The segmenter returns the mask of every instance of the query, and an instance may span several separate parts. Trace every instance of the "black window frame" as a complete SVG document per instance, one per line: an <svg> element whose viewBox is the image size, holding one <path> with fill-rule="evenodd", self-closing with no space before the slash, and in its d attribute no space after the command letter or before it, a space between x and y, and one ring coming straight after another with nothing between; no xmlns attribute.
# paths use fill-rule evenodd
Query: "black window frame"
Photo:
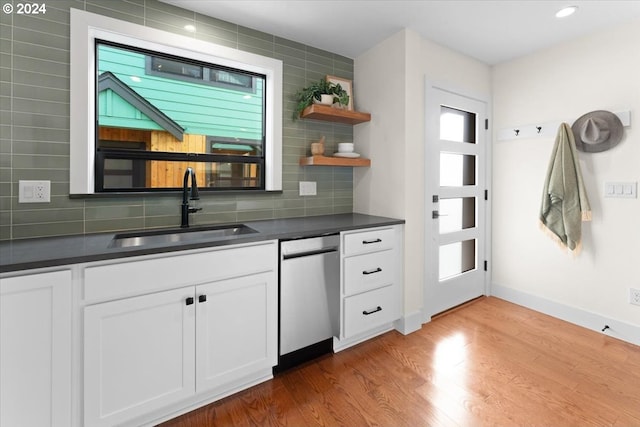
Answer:
<svg viewBox="0 0 640 427"><path fill-rule="evenodd" d="M101 148L96 151L96 173L95 180L96 192L104 193L137 192L135 193L145 192L152 193L182 190L178 187L132 188L104 188L104 182L105 160L110 159L122 159L135 161L169 161L194 163L198 162L207 163L229 163L258 165L260 173L259 178L261 186L252 187L225 187L205 186L200 183L198 189L204 191L216 191L220 192L229 191L249 191L264 190L266 175L264 157L257 157L186 153L156 152L127 149Z"/></svg>
<svg viewBox="0 0 640 427"><path fill-rule="evenodd" d="M136 161L158 160L162 161L216 163L256 164L259 169L259 186L251 187L225 187L205 186L200 183L199 189L205 192L254 191L266 191L266 162L268 148L265 135L267 124L266 110L267 96L267 84L264 85L262 100L262 133L261 142L262 148L260 156L240 156L203 153L149 151L132 149L104 148L99 146L99 90L96 78L94 103L96 122L94 140L94 162L95 166L94 191L101 194L116 193L151 193L181 191L180 187L104 188L105 159L124 159ZM233 71L254 76L253 81L258 77L263 78L266 84L266 76L261 74L182 57L95 38L94 46L94 70L98 75L99 65L98 45L102 44L145 54L145 64L149 63L150 56L163 57L172 60L178 60L196 65L228 71ZM256 92L255 82L250 90L245 87L219 82L205 82L183 76L166 73L156 73L161 77L182 79L191 83L195 81L206 84L254 93Z"/></svg>

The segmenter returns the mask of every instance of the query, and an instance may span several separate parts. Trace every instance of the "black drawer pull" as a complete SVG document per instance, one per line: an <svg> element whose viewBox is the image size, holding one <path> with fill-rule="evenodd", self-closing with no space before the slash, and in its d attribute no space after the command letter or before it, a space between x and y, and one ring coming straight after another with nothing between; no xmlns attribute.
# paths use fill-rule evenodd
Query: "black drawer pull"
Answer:
<svg viewBox="0 0 640 427"><path fill-rule="evenodd" d="M185 303L186 301L186 305L190 305L194 304L194 298L192 297L187 297Z"/></svg>
<svg viewBox="0 0 640 427"><path fill-rule="evenodd" d="M205 295L199 295L198 299L199 303L206 302L207 300L207 296Z"/></svg>
<svg viewBox="0 0 640 427"><path fill-rule="evenodd" d="M383 310L381 306L377 306L377 308L369 311L366 311L366 310L362 312L364 316L365 315L370 315Z"/></svg>
<svg viewBox="0 0 640 427"><path fill-rule="evenodd" d="M363 240L362 243L365 244L369 244L380 243L383 241L379 238L375 239L369 240Z"/></svg>
<svg viewBox="0 0 640 427"><path fill-rule="evenodd" d="M364 275L368 275L377 273L382 272L382 269L378 267L379 268L373 269L375 270L371 270L363 271L362 274Z"/></svg>

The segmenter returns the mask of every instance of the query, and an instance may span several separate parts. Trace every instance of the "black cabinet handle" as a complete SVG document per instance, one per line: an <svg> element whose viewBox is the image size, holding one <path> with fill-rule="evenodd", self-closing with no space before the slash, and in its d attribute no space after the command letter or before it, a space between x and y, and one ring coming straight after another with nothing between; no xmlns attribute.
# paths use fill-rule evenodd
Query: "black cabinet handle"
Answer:
<svg viewBox="0 0 640 427"><path fill-rule="evenodd" d="M192 297L187 297L185 303L186 301L186 305L190 305L194 304L194 298Z"/></svg>
<svg viewBox="0 0 640 427"><path fill-rule="evenodd" d="M382 308L381 306L377 306L377 308L369 311L366 310L362 312L364 316L365 315L369 315L373 314L382 310Z"/></svg>
<svg viewBox="0 0 640 427"><path fill-rule="evenodd" d="M207 296L205 295L199 295L198 299L199 303L206 302L207 300Z"/></svg>
<svg viewBox="0 0 640 427"><path fill-rule="evenodd" d="M378 268L371 270L367 270L362 272L363 275L368 275L378 273L382 271L382 269L378 267Z"/></svg>
<svg viewBox="0 0 640 427"><path fill-rule="evenodd" d="M362 243L365 244L371 244L378 243L382 242L382 240L378 238L377 239L367 240L363 240Z"/></svg>

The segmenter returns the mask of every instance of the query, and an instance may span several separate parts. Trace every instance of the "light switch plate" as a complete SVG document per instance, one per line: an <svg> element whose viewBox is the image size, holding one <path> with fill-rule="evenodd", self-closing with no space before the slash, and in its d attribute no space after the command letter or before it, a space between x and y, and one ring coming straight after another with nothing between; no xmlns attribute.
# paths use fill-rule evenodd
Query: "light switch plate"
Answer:
<svg viewBox="0 0 640 427"><path fill-rule="evenodd" d="M19 180L19 198L18 203L46 203L50 202L51 186L51 182L48 180L41 181L31 180Z"/></svg>
<svg viewBox="0 0 640 427"><path fill-rule="evenodd" d="M637 182L605 182L604 191L604 196L608 198L637 198Z"/></svg>
<svg viewBox="0 0 640 427"><path fill-rule="evenodd" d="M310 196L317 195L317 187L316 182L300 181L299 184L299 195L302 196Z"/></svg>

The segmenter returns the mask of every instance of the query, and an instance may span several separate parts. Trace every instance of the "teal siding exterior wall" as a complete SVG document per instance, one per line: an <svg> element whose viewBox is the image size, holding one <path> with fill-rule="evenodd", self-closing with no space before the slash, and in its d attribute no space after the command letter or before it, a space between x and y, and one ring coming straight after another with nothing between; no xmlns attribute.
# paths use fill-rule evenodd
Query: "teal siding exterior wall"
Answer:
<svg viewBox="0 0 640 427"><path fill-rule="evenodd" d="M115 196L80 199L69 199L69 122L75 118L69 116L69 20L69 8L75 8L279 59L284 63L283 101L283 192L274 194L202 194L198 206L204 209L192 217L196 224L332 214L352 211L353 173L351 168L327 167L300 167L297 162L301 156L309 155L310 143L326 136L326 152L333 153L340 142L353 142L353 126L313 121L291 120L295 106L294 93L328 74L353 79L353 60L319 49L153 0L47 0L47 14L35 16L0 13L0 240L174 226L180 222L180 195ZM52 202L41 204L18 204L18 180L51 180ZM299 181L317 181L318 196L302 197L298 195ZM183 29L188 23L198 28L194 34ZM15 8L18 0L4 0Z"/></svg>
<svg viewBox="0 0 640 427"><path fill-rule="evenodd" d="M99 116L98 121L99 125L117 128L122 128L148 130L163 130L162 127L113 91L110 88L99 93L98 106Z"/></svg>
<svg viewBox="0 0 640 427"><path fill-rule="evenodd" d="M262 111L263 79L255 78L255 91L250 92L219 87L149 74L146 70L146 59L144 54L100 44L98 48L98 57L99 75L108 70L150 103L184 128L187 134L209 135L218 137L262 140ZM100 93L99 123L103 126L107 126L155 130L162 128L143 114L135 114L128 102L107 89Z"/></svg>

